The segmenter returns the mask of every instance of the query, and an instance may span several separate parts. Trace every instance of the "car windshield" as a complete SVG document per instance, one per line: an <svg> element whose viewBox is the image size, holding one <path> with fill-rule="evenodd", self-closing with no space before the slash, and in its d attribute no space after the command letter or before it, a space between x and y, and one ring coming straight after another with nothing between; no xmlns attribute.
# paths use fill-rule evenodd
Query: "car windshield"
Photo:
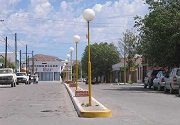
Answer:
<svg viewBox="0 0 180 125"><path fill-rule="evenodd" d="M158 75L156 74L160 71L162 71L163 75L165 71L163 70L153 70L152 75L155 75L153 76Z"/></svg>
<svg viewBox="0 0 180 125"><path fill-rule="evenodd" d="M26 76L26 73L18 73L15 75L20 76Z"/></svg>
<svg viewBox="0 0 180 125"><path fill-rule="evenodd" d="M12 73L12 70L8 70L6 69L4 70L0 70L0 74L8 74Z"/></svg>

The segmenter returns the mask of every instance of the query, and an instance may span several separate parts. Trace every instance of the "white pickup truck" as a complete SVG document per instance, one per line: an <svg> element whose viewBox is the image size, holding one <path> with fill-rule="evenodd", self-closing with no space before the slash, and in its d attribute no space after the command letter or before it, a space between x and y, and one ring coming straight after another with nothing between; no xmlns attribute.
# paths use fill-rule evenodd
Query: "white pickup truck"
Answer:
<svg viewBox="0 0 180 125"><path fill-rule="evenodd" d="M17 85L20 83L30 84L29 80L29 76L25 73L27 72L18 72L16 73L17 77Z"/></svg>
<svg viewBox="0 0 180 125"><path fill-rule="evenodd" d="M0 68L0 85L11 85L11 87L16 87L16 79L17 81L16 75L13 70L12 68Z"/></svg>

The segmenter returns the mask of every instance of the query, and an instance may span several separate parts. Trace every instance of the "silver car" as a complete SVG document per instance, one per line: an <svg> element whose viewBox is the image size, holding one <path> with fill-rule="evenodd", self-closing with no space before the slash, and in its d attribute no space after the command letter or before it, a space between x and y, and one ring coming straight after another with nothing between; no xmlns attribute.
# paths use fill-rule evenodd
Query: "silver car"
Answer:
<svg viewBox="0 0 180 125"><path fill-rule="evenodd" d="M166 93L168 89L169 90L171 94L172 93L175 91L179 90L180 80L180 68L173 68L168 77L165 78L165 83L164 90Z"/></svg>
<svg viewBox="0 0 180 125"><path fill-rule="evenodd" d="M164 79L165 71L163 70L161 71L158 72L158 73L155 77L153 81L153 89L156 89L157 88L159 92L163 87L164 89L165 81L165 77Z"/></svg>

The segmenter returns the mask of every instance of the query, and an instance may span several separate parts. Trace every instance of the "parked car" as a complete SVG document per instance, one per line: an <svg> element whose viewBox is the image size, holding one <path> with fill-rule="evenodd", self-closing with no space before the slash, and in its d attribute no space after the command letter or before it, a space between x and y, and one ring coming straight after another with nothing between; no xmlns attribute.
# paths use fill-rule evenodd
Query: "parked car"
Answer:
<svg viewBox="0 0 180 125"><path fill-rule="evenodd" d="M0 85L11 85L11 87L16 87L16 79L17 81L16 75L13 70L12 68L0 68Z"/></svg>
<svg viewBox="0 0 180 125"><path fill-rule="evenodd" d="M173 68L169 74L169 76L168 74L165 78L165 81L164 92L167 92L169 90L170 93L174 93L174 91L178 91L179 90L180 80L180 68Z"/></svg>
<svg viewBox="0 0 180 125"><path fill-rule="evenodd" d="M30 84L29 77L26 72L18 72L16 73L17 77L17 85L20 83Z"/></svg>
<svg viewBox="0 0 180 125"><path fill-rule="evenodd" d="M95 78L91 80L91 83L94 84L96 83L96 78ZM88 84L88 78L86 78L85 84Z"/></svg>
<svg viewBox="0 0 180 125"><path fill-rule="evenodd" d="M33 82L33 84L37 84L39 79L38 76L39 75L34 74L36 75L31 75L31 82Z"/></svg>
<svg viewBox="0 0 180 125"><path fill-rule="evenodd" d="M147 74L144 79L144 88L147 88L148 85L148 88L152 88L150 87L153 86L153 81L155 77L159 71L165 71L163 70L149 70Z"/></svg>
<svg viewBox="0 0 180 125"><path fill-rule="evenodd" d="M155 77L153 81L153 89L156 89L157 87L158 91L159 91L163 89L164 89L165 81L165 77L164 77L166 73L163 69L162 71L159 71L157 75Z"/></svg>

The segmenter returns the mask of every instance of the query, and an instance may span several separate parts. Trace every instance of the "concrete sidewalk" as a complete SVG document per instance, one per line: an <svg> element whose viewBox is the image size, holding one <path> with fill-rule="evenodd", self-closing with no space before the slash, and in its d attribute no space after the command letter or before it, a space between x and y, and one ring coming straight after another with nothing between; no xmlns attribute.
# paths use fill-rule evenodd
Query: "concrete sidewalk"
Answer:
<svg viewBox="0 0 180 125"><path fill-rule="evenodd" d="M101 117L110 117L111 115L111 111L104 106L102 104L92 97L92 106L88 106L89 102L89 96L81 97L76 97L75 95L76 87L69 87L69 84L64 83L65 86L70 96L75 107L77 112L80 117L90 118ZM78 88L78 90L83 90L80 88Z"/></svg>

